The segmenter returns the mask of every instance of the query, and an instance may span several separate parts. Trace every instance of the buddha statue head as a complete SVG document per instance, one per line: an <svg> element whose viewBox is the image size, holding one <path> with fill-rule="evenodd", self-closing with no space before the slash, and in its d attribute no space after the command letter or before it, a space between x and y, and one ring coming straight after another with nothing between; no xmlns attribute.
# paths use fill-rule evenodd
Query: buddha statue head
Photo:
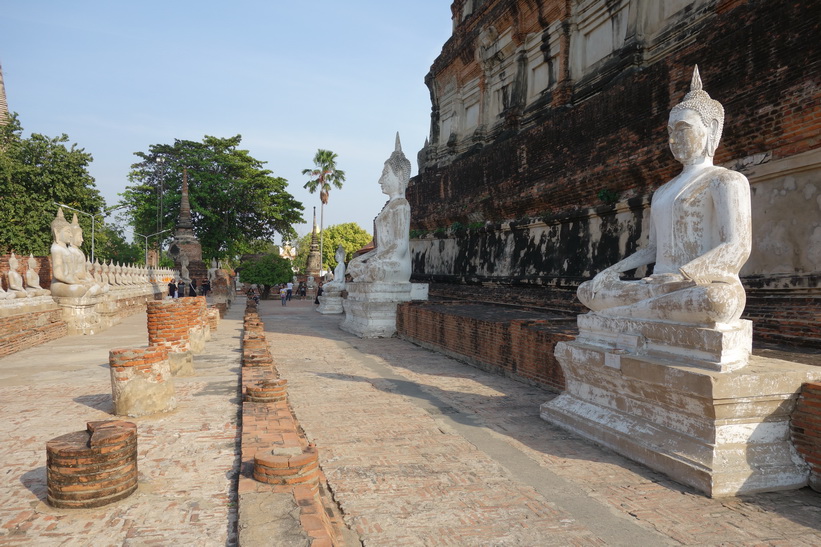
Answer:
<svg viewBox="0 0 821 547"><path fill-rule="evenodd" d="M403 196L407 187L411 172L411 164L402 151L401 144L398 132L397 132L394 151L385 163L382 175L379 180L383 192L393 198L399 196Z"/></svg>
<svg viewBox="0 0 821 547"><path fill-rule="evenodd" d="M79 249L82 245L84 240L82 228L79 224L78 218L75 212L72 219L71 227L72 245Z"/></svg>
<svg viewBox="0 0 821 547"><path fill-rule="evenodd" d="M70 243L71 237L71 226L65 218L62 208L58 208L57 214L55 218L51 223L51 227L53 238L55 243L67 244Z"/></svg>
<svg viewBox="0 0 821 547"><path fill-rule="evenodd" d="M700 161L707 157L712 158L719 143L723 128L724 118L724 110L721 103L711 98L707 92L702 89L702 84L697 66L695 66L692 77L690 90L685 96L683 101L672 108L669 118L668 127L670 148L676 160L686 165Z"/></svg>

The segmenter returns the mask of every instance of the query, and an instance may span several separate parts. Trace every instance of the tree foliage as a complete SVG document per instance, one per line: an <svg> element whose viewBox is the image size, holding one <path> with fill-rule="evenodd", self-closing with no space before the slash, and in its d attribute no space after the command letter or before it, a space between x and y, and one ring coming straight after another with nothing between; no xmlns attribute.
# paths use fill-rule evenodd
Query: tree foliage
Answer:
<svg viewBox="0 0 821 547"><path fill-rule="evenodd" d="M324 237L323 260L324 268L333 270L337 264L335 257L337 247L341 244L346 252L346 263L353 258L353 254L371 241L372 237L369 233L360 227L357 223L351 222L331 226L324 231ZM294 262L294 267L300 271L304 271L310 249L311 232L296 241L297 252Z"/></svg>
<svg viewBox="0 0 821 547"><path fill-rule="evenodd" d="M255 250L278 233L286 237L296 235L292 225L302 221L302 204L286 191L287 181L263 167L265 163L252 157L248 151L239 149L241 135L228 138L205 136L201 142L176 139L173 144L156 144L149 147L148 152L135 152L142 161L133 164L129 179L131 184L122 195L130 219L136 231L148 235L174 226L179 213L183 170L188 169L189 197L195 232L202 246L204 259L227 258ZM166 240L173 236L173 232L168 232L161 237Z"/></svg>
<svg viewBox="0 0 821 547"><path fill-rule="evenodd" d="M95 186L94 181L87 169L93 157L75 144L68 145L69 137L64 134L59 137L52 138L36 133L27 138L22 137L22 127L16 115L11 115L6 124L0 124L0 255L13 251L20 255L30 254L47 255L52 241L50 225L57 212L56 202L65 204L90 214L99 215L96 219L97 232L102 234L105 203ZM80 215L79 221L85 232L84 252L89 256L91 247L91 217ZM67 209L63 211L70 220L72 212ZM107 258L97 252L98 257Z"/></svg>
<svg viewBox="0 0 821 547"><path fill-rule="evenodd" d="M240 275L241 280L245 283L255 284L264 286L264 291L263 296L267 297L271 287L282 283L286 283L292 279L293 275L292 265L291 261L281 257L278 253L269 253L262 255L255 255L242 261L237 269Z"/></svg>
<svg viewBox="0 0 821 547"><path fill-rule="evenodd" d="M336 168L337 154L329 150L318 149L313 160L315 167L312 169L304 169L301 174L313 177L303 186L312 194L320 189L320 198L323 205L328 204L329 194L332 185L338 189L341 189L345 180L345 172Z"/></svg>

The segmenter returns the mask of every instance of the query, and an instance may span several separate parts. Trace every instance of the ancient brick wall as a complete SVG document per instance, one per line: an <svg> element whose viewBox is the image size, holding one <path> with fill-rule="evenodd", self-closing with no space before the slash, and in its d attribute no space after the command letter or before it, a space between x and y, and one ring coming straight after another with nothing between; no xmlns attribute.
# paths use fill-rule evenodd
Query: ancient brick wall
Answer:
<svg viewBox="0 0 821 547"><path fill-rule="evenodd" d="M62 317L62 309L54 309L13 315L0 318L0 358L62 337L68 334L67 326Z"/></svg>
<svg viewBox="0 0 821 547"><path fill-rule="evenodd" d="M790 423L791 437L796 449L811 468L810 485L814 490L821 492L821 383L815 382L804 384L795 409L792 414Z"/></svg>
<svg viewBox="0 0 821 547"><path fill-rule="evenodd" d="M817 222L818 178L821 174L821 41L807 38L821 34L821 3L750 0L697 0L675 3L681 11L665 19L663 25L642 37L639 20L674 5L617 0L605 4L627 18L623 44L581 73L577 66L585 52L577 46L588 8L605 9L602 2L495 0L477 4L459 0L452 4L456 29L426 78L433 100L430 145L420 152L420 174L412 179L407 195L412 207L412 247L414 280L445 284L476 284L478 292L498 284L498 300L541 306L557 303L557 294L572 295L577 284L639 248L647 239L647 216L651 193L681 169L667 148L666 121L670 110L687 92L693 65L699 64L705 89L726 108L725 129L714 162L746 173L751 183L753 219L753 252L742 273L749 294L746 316L758 323L756 339L806 344L821 327L821 225ZM541 62L529 54L540 48L550 63L551 77L540 99L515 94L530 88L534 73L514 68ZM479 126L465 130L472 93L481 93ZM491 88L508 83L512 86L501 108ZM452 106L453 126L446 124L446 103ZM567 311L577 310L579 303L570 297ZM480 112L502 108L495 117ZM439 134L452 126L450 135Z"/></svg>
<svg viewBox="0 0 821 547"><path fill-rule="evenodd" d="M556 316L550 319L510 319L499 314L495 317L481 316L464 309L454 310L460 303L433 303L415 302L400 304L397 309L397 331L400 337L445 353L484 369L497 371L558 392L564 388L564 377L560 366L553 356L554 345L560 341L573 339L575 332L575 318Z"/></svg>

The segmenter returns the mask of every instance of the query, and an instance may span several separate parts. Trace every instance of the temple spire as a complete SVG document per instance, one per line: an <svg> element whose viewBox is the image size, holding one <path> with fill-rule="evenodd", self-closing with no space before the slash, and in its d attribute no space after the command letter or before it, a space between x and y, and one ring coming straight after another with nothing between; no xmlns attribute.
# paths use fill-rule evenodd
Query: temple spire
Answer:
<svg viewBox="0 0 821 547"><path fill-rule="evenodd" d="M9 112L4 83L3 78L2 67L0 64L0 125L5 124L9 117Z"/></svg>
<svg viewBox="0 0 821 547"><path fill-rule="evenodd" d="M188 183L187 168L184 168L183 173L183 178L181 194L181 198L180 211L177 222L177 228L193 228L193 224L191 214L189 198L189 190Z"/></svg>

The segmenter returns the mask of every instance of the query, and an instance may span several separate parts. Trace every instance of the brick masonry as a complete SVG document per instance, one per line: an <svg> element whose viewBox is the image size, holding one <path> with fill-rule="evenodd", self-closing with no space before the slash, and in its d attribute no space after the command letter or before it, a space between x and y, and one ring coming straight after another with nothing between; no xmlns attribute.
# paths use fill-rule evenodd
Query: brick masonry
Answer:
<svg viewBox="0 0 821 547"><path fill-rule="evenodd" d="M47 471L48 501L53 507L68 508L88 508L99 507L125 498L137 490L137 427L133 423L115 420L88 422L86 430L68 434L53 439L47 443Z"/></svg>
<svg viewBox="0 0 821 547"><path fill-rule="evenodd" d="M553 315L509 307L452 302L413 302L400 304L397 310L397 330L400 337L470 363L486 370L493 370L554 391L561 391L564 387L564 377L560 366L553 355L556 342L574 339L576 332L575 318L557 314Z"/></svg>
<svg viewBox="0 0 821 547"><path fill-rule="evenodd" d="M12 354L62 337L68 335L68 328L62 316L62 310L58 309L19 314L0 318L0 357Z"/></svg>
<svg viewBox="0 0 821 547"><path fill-rule="evenodd" d="M816 492L821 492L821 383L805 383L791 418L791 434L794 446L811 468L810 485Z"/></svg>
<svg viewBox="0 0 821 547"><path fill-rule="evenodd" d="M177 405L168 354L168 349L164 346L149 346L138 348L123 348L110 350L109 359L114 413L123 416L137 417L158 412L172 411Z"/></svg>
<svg viewBox="0 0 821 547"><path fill-rule="evenodd" d="M239 480L240 512L242 512L242 495L248 493L291 492L300 510L300 524L309 537L312 547L329 547L339 544L344 524L327 488L327 481L319 465L319 453L316 446L307 441L287 400L287 380L278 380L279 373L270 360L268 365L242 366L242 380L244 399L242 406L242 436L241 447L242 469ZM264 342L264 325L257 314L255 304L246 307L244 324L258 334ZM255 400L255 396L263 392L272 396L268 401Z"/></svg>

